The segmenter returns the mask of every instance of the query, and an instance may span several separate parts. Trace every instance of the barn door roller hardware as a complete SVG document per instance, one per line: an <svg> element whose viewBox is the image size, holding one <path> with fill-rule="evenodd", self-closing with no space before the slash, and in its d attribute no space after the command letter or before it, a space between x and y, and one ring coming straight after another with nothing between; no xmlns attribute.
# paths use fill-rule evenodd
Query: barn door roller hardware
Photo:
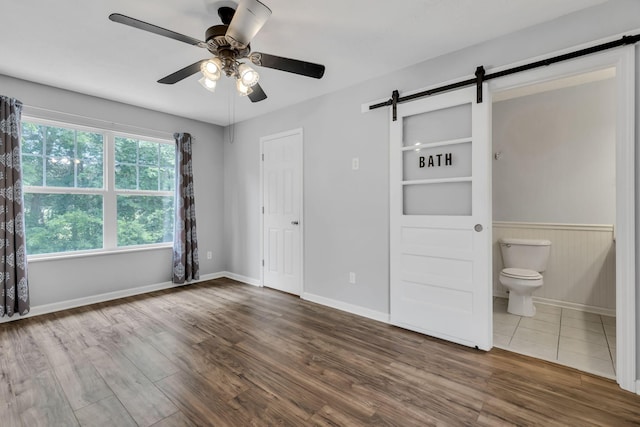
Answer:
<svg viewBox="0 0 640 427"><path fill-rule="evenodd" d="M525 71L592 54L625 45L636 44L640 39L640 34L635 35L624 36L620 39L598 45L564 54L523 65L510 68L502 71L486 74L483 66L477 67L475 73L476 77L405 96L400 97L397 89L393 91L392 98L387 101L369 106L369 110L377 109L387 106L392 106L393 110L393 121L397 121L397 104L432 95L456 89L473 85L477 85L477 102L482 104L483 100L482 82L489 80Z"/></svg>

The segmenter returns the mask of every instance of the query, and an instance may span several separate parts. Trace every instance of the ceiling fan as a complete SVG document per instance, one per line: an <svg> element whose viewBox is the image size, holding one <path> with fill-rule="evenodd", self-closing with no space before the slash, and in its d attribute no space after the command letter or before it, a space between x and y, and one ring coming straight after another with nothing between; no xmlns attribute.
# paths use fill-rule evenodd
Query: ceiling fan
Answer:
<svg viewBox="0 0 640 427"><path fill-rule="evenodd" d="M242 0L236 10L226 6L218 8L218 13L223 25L214 25L205 31L205 42L131 17L116 13L110 14L109 19L113 21L206 49L212 54L214 58L199 60L157 81L163 84L174 84L200 71L202 75L200 82L206 89L213 91L222 74L236 79L236 89L240 95L247 95L252 102L260 102L268 97L258 83L259 76L257 72L242 60L247 59L254 65L283 71L318 79L324 75L325 69L324 65L257 52L251 52L250 43L271 15L271 10L258 0Z"/></svg>

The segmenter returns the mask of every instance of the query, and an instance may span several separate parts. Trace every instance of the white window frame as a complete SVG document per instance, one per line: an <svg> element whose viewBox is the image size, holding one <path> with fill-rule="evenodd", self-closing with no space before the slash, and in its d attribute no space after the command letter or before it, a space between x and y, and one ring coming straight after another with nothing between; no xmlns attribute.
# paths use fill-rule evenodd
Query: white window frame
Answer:
<svg viewBox="0 0 640 427"><path fill-rule="evenodd" d="M173 140L92 126L87 126L74 123L23 115L21 121L44 126L63 128L82 132L99 133L103 135L103 188L24 186L23 193L58 194L100 195L103 199L103 247L96 249L28 255L28 261L43 259L81 257L101 254L147 250L159 248L172 248L174 242L168 242L138 245L118 246L117 241L117 199L118 195L137 196L166 196L175 197L175 191L131 190L115 188L115 141L117 137L128 138L176 146Z"/></svg>

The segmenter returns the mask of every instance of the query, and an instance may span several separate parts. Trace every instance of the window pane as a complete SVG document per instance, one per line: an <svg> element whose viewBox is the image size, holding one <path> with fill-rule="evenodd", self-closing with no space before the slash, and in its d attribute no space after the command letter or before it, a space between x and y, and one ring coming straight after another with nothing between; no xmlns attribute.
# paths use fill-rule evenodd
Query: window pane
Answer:
<svg viewBox="0 0 640 427"><path fill-rule="evenodd" d="M174 187L175 149L171 144L153 142L120 137L116 137L116 189L121 189L151 191L172 191Z"/></svg>
<svg viewBox="0 0 640 427"><path fill-rule="evenodd" d="M22 162L23 182L25 186L43 186L43 170L42 157L40 156L23 155Z"/></svg>
<svg viewBox="0 0 640 427"><path fill-rule="evenodd" d="M159 144L145 141L139 141L139 158L138 163L143 165L158 166L159 150Z"/></svg>
<svg viewBox="0 0 640 427"><path fill-rule="evenodd" d="M169 242L173 242L173 222L174 210L173 197L169 196L117 196L118 225L118 247L126 246Z"/></svg>
<svg viewBox="0 0 640 427"><path fill-rule="evenodd" d="M175 148L173 145L165 144L160 144L160 167L175 167Z"/></svg>
<svg viewBox="0 0 640 427"><path fill-rule="evenodd" d="M51 157L47 159L46 166L46 186L53 187L74 187L74 167L73 163L69 157Z"/></svg>
<svg viewBox="0 0 640 427"><path fill-rule="evenodd" d="M458 177L472 177L472 142L464 142L466 143L455 144L431 148L423 148L412 150L404 151L403 156L403 179L406 181L428 179L436 179Z"/></svg>
<svg viewBox="0 0 640 427"><path fill-rule="evenodd" d="M103 208L102 195L43 194L25 193L25 218L27 250L29 254L40 254L95 249L103 248Z"/></svg>
<svg viewBox="0 0 640 427"><path fill-rule="evenodd" d="M158 184L158 168L156 167L139 166L139 190L152 190L157 191L159 187Z"/></svg>
<svg viewBox="0 0 640 427"><path fill-rule="evenodd" d="M101 134L84 132L76 132L77 144L75 164L77 176L77 187L86 188L103 188L103 139Z"/></svg>
<svg viewBox="0 0 640 427"><path fill-rule="evenodd" d="M441 183L409 185L403 186L403 215L431 215L468 216L472 215L472 182L447 182Z"/></svg>
<svg viewBox="0 0 640 427"><path fill-rule="evenodd" d="M117 165L115 171L116 189L137 189L137 170L136 166L132 165Z"/></svg>
<svg viewBox="0 0 640 427"><path fill-rule="evenodd" d="M103 135L100 133L84 132L58 127L39 125L33 123L23 122L23 132L21 146L25 168L25 184L31 186L103 188Z"/></svg>
<svg viewBox="0 0 640 427"><path fill-rule="evenodd" d="M471 104L464 104L462 105L426 112L411 116L405 117L403 123L403 145L408 146L418 144L425 144L471 137Z"/></svg>
<svg viewBox="0 0 640 427"><path fill-rule="evenodd" d="M160 191L173 191L175 186L175 170L172 166L171 168L160 168Z"/></svg>
<svg viewBox="0 0 640 427"><path fill-rule="evenodd" d="M133 139L120 137L115 137L115 157L116 163L137 163L137 140Z"/></svg>
<svg viewBox="0 0 640 427"><path fill-rule="evenodd" d="M74 156L74 151L75 133L73 130L53 127L46 127L46 154L60 162L63 159L71 160Z"/></svg>
<svg viewBox="0 0 640 427"><path fill-rule="evenodd" d="M31 123L23 122L22 129L22 133L21 150L23 154L43 155L43 150L45 127Z"/></svg>

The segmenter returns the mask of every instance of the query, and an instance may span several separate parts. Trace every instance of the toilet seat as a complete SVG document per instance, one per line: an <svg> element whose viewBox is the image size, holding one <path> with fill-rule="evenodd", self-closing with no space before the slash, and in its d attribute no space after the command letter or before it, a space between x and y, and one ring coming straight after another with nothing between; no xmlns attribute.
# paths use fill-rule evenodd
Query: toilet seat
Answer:
<svg viewBox="0 0 640 427"><path fill-rule="evenodd" d="M539 280L544 277L538 272L533 270L517 268L506 268L501 271L500 275L510 278L524 280Z"/></svg>
<svg viewBox="0 0 640 427"><path fill-rule="evenodd" d="M536 311L532 298L532 293L543 285L543 276L538 272L530 269L514 268L505 268L500 273L499 280L502 285L509 290L509 300L507 310L511 314L530 317L535 315Z"/></svg>

